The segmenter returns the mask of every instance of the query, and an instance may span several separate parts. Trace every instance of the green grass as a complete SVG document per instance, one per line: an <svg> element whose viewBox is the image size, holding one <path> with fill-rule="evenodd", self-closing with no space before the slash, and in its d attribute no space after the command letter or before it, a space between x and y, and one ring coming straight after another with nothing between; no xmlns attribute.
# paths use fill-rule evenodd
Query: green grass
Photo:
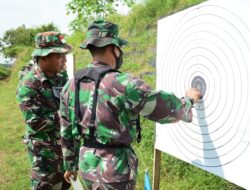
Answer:
<svg viewBox="0 0 250 190"><path fill-rule="evenodd" d="M17 104L15 100L15 91L17 87L17 83L18 81L17 76L17 72L21 67L21 65L29 60L24 57L30 58L26 55L31 52L27 49L17 61L16 65L12 69L12 73L11 77L7 80L1 81L0 86L0 142L0 173L1 171L0 180L0 190L15 190L28 189L29 185L29 162L28 157L26 154L25 146L22 145L22 141L21 137L24 133L24 123L20 112Z"/></svg>
<svg viewBox="0 0 250 190"><path fill-rule="evenodd" d="M4 66L0 65L0 80L2 80L9 77L10 76L10 72L11 72L10 68L8 68Z"/></svg>
<svg viewBox="0 0 250 190"><path fill-rule="evenodd" d="M20 68L30 60L31 49L27 49L19 54L16 64L12 69L11 77L8 80L0 81L0 170L0 190L24 190L29 189L29 172L30 163L24 146L21 137L24 133L24 123L22 117L15 99L15 92L18 84L17 73ZM156 23L158 19L162 17L203 1L204 0L148 0L147 4L136 6L128 16L119 16L121 15L110 16L109 20L118 23L121 28L121 35L130 42L129 46L124 48L125 55L124 64L121 71L129 72L141 77L154 88L155 86L155 68L148 64L155 59L156 54L155 50L156 46ZM161 190L240 190L241 188L225 180L175 158L162 152L160 187ZM155 136L155 123L142 118L142 141L140 144L134 143L134 147L139 159L139 166L137 182L137 190L142 190L144 183L144 172L147 168L152 182L153 151ZM83 32L77 32L67 38L68 43L74 47L74 51L77 69L84 67L90 62L90 54L85 50L81 50L79 47L85 36ZM152 75L145 75L148 71Z"/></svg>

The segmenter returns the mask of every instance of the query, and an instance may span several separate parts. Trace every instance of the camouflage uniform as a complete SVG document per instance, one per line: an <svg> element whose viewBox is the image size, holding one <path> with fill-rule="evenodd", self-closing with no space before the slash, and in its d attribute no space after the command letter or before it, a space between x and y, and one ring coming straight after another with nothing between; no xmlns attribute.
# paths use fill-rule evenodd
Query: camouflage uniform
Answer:
<svg viewBox="0 0 250 190"><path fill-rule="evenodd" d="M30 60L28 64L22 67L20 71L18 73L18 80L21 81L24 76L33 68L34 64L35 64L33 60Z"/></svg>
<svg viewBox="0 0 250 190"><path fill-rule="evenodd" d="M67 81L68 78L59 73L53 78L49 78L43 73L38 64L35 64L29 72L25 74L19 84L16 97L26 124L26 136L24 142L27 146L30 159L32 164L31 177L31 189L44 190L54 190L69 189L70 185L65 181L63 176L64 172L63 167L61 146L60 139L60 131L59 115L58 111L60 102L59 96L57 97L53 87L62 87ZM63 36L55 32L46 32L36 35L36 48L33 53L33 57L38 56L46 56L51 53L65 53L70 51L70 47L63 42Z"/></svg>
<svg viewBox="0 0 250 190"><path fill-rule="evenodd" d="M89 126L93 101L94 82L80 82L79 101L80 110L83 116L78 122L75 110L75 82L72 78L64 87L61 94L60 114L61 118L61 133L64 164L66 171L75 171L79 170L87 189L106 189L129 190L135 189L138 161L137 157L130 145L136 138L136 129L133 124L138 115L140 115L148 119L161 123L170 123L182 120L189 122L192 120L191 103L188 97L181 99L177 98L174 94L162 91L154 91L142 80L127 73L112 72L105 75L102 79L99 86L96 111L95 130L95 141L101 144L118 146L115 148L92 148L81 145L80 139L84 137L86 141L90 133ZM110 44L114 44L120 47L123 43L118 37L117 25L108 23L103 21L97 21L88 28L87 41L80 47L87 48L87 44L91 44L95 45L103 40L105 45ZM109 43L105 36L99 35L95 37L96 30L103 32L115 33L115 35L109 34ZM97 62L93 62L89 67L111 67L105 64ZM92 27L95 31L92 36ZM80 155L78 152L80 148Z"/></svg>

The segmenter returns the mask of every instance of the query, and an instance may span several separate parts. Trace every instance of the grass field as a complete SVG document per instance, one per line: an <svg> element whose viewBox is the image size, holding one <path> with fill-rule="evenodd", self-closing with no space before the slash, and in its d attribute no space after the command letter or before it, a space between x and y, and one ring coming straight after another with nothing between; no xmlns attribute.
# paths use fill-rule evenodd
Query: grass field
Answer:
<svg viewBox="0 0 250 190"><path fill-rule="evenodd" d="M17 72L22 65L16 65L13 69L13 74L8 80L0 82L0 145L0 173L1 171L0 180L0 190L15 190L28 189L29 183L29 166L28 157L25 152L25 148L22 144L22 140L21 137L24 133L24 125L22 117L17 104L15 100L15 92L17 85ZM26 61L23 55L19 55L23 58L18 60L19 63ZM24 54L28 54L28 50L22 53Z"/></svg>

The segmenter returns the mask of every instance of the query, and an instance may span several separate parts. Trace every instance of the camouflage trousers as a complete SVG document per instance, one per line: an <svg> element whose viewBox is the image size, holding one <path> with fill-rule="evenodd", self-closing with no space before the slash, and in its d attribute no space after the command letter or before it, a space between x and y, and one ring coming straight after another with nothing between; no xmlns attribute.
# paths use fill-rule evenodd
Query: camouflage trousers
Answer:
<svg viewBox="0 0 250 190"><path fill-rule="evenodd" d="M87 180L83 180L84 188L84 189L89 190L135 190L136 180L132 180L124 182L112 183L106 183L96 182L92 182Z"/></svg>
<svg viewBox="0 0 250 190"><path fill-rule="evenodd" d="M61 145L59 145L56 141L44 141L34 140L28 139L28 142L24 143L27 145L28 149L28 153L32 164L31 173L31 190L66 190L70 188L70 184L66 182L63 176L64 175L62 155Z"/></svg>

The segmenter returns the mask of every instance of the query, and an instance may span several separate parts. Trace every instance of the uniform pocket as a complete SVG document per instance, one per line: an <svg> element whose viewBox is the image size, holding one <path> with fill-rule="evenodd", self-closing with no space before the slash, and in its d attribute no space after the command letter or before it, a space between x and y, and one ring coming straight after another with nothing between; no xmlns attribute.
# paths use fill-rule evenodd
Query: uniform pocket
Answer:
<svg viewBox="0 0 250 190"><path fill-rule="evenodd" d="M79 161L79 168L84 172L88 172L95 171L101 161L101 158L96 155L95 154L93 150L84 150L86 151L82 152L82 155Z"/></svg>

